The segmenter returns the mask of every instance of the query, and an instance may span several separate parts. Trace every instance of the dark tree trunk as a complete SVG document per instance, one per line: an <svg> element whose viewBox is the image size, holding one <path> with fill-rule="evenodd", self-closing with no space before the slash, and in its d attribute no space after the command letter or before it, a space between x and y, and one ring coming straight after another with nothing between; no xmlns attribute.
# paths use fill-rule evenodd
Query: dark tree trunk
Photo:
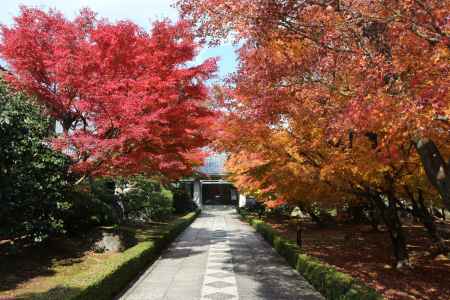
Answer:
<svg viewBox="0 0 450 300"><path fill-rule="evenodd" d="M121 201L121 197L115 194L116 183L112 180L105 182L106 187L109 191L108 192L110 193L112 200L110 204L113 210L114 216L119 224L123 223L123 222L128 220L129 215L128 214L128 210L125 204Z"/></svg>
<svg viewBox="0 0 450 300"><path fill-rule="evenodd" d="M302 229L301 222L302 221L298 220L296 226L296 240L297 244L301 249L302 245Z"/></svg>
<svg viewBox="0 0 450 300"><path fill-rule="evenodd" d="M416 200L413 193L411 193L407 188L407 191L413 206L414 215L418 217L426 229L432 241L438 249L438 254L448 254L449 250L444 241L440 235L435 223L433 217L430 213L425 204L422 191L418 189L418 199Z"/></svg>
<svg viewBox="0 0 450 300"><path fill-rule="evenodd" d="M355 224L359 224L367 222L367 219L364 213L364 209L365 207L361 205L355 205L349 207L349 213L351 217L351 221Z"/></svg>
<svg viewBox="0 0 450 300"><path fill-rule="evenodd" d="M409 257L407 249L406 239L399 216L398 217L396 198L391 192L387 194L388 205L386 205L384 200L381 194L374 195L371 197L374 203L381 213L381 215L388 229L392 243L394 255L396 262L396 267L401 268L409 265Z"/></svg>
<svg viewBox="0 0 450 300"><path fill-rule="evenodd" d="M130 213L124 204L120 197L115 196L114 198L115 198L112 204L116 217L119 223L121 223L125 221L129 221L130 219Z"/></svg>
<svg viewBox="0 0 450 300"><path fill-rule="evenodd" d="M393 195L388 195L388 200L389 204L387 210L388 219L390 220L390 233L394 248L394 253L396 258L397 264L397 268L401 268L405 265L409 265L409 256L407 250L407 246L406 239L399 216L398 215L396 203L397 202Z"/></svg>
<svg viewBox="0 0 450 300"><path fill-rule="evenodd" d="M445 207L450 210L450 159L448 164L446 163L439 150L434 142L428 139L419 139L415 144L418 153L421 159L424 168L428 178L432 185L437 189L443 200Z"/></svg>
<svg viewBox="0 0 450 300"><path fill-rule="evenodd" d="M369 216L368 218L369 222L372 227L374 231L379 232L380 230L380 228L379 227L381 222L380 217L380 213L374 205L369 205L368 208L368 212Z"/></svg>

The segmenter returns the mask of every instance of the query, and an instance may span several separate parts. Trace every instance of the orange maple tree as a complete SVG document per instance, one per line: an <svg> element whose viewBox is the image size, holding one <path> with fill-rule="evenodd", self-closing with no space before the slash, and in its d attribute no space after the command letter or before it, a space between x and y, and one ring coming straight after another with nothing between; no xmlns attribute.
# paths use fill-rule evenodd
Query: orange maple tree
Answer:
<svg viewBox="0 0 450 300"><path fill-rule="evenodd" d="M327 206L364 200L380 213L391 234L395 256L399 267L409 262L405 238L397 212L405 198L414 205L424 193L435 199L431 185L439 192L444 206L450 209L450 167L444 158L450 155L449 139L450 33L449 2L432 0L370 1L273 0L269 1L179 0L178 5L184 17L196 25L200 36L215 44L231 37L239 47L240 66L222 92L221 103L228 111L223 118L217 144L220 149L230 152L229 167L236 182L244 189L271 193L267 199L282 197L294 203L307 201ZM433 239L439 240L429 222L430 218L423 216L424 223L428 224Z"/></svg>

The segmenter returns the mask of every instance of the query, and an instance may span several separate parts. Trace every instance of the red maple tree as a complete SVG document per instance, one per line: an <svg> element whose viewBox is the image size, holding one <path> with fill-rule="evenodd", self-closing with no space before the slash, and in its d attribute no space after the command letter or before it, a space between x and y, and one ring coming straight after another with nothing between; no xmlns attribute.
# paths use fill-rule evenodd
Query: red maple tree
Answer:
<svg viewBox="0 0 450 300"><path fill-rule="evenodd" d="M69 152L75 161L74 170L95 175L126 175L136 173L159 174L171 177L177 177L187 174L200 163L203 155L199 149L208 143L207 130L214 118L214 113L207 107L208 91L204 83L216 71L216 62L214 58L195 66L190 62L196 57L199 46L195 41L190 27L185 21L173 24L166 20L154 23L151 31L147 32L131 21L112 23L105 19L99 19L90 9L85 9L73 20L68 20L60 12L53 10L47 12L39 9L22 7L12 26L1 26L0 56L8 63L13 75L7 77L12 84L34 96L62 126L63 134L53 140L53 144L59 149Z"/></svg>

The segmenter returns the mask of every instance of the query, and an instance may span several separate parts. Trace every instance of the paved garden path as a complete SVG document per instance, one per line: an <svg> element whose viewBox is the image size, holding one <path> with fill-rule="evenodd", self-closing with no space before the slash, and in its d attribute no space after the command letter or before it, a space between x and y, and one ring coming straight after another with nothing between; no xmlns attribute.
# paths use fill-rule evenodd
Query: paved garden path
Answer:
<svg viewBox="0 0 450 300"><path fill-rule="evenodd" d="M258 299L291 300L297 299L312 300L324 299L312 287L279 256L272 249L249 225L240 221L233 208L218 206L205 208L201 215L143 275L121 296L120 300L242 300Z"/></svg>

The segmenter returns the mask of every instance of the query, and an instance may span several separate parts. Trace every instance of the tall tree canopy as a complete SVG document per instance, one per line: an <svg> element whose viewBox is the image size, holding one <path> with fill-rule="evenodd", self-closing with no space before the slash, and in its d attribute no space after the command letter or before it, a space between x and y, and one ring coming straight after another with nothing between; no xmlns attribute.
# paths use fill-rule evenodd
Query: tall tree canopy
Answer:
<svg viewBox="0 0 450 300"><path fill-rule="evenodd" d="M192 171L193 167L200 163L203 155L199 149L208 143L208 129L215 115L207 106L208 91L204 83L216 70L215 58L198 65L191 64L200 46L195 42L190 26L185 22L171 23L167 21L155 22L149 33L130 21L112 23L105 19L98 19L92 11L85 9L73 20L68 20L59 12L52 10L47 12L34 8L22 7L19 15L12 26L1 26L0 56L7 61L13 75L6 77L13 85L36 97L46 108L48 113L62 125L65 133L53 141L56 147L68 153L74 158L74 170L95 175L124 175L136 173L159 174L171 177L181 176Z"/></svg>
<svg viewBox="0 0 450 300"><path fill-rule="evenodd" d="M450 101L449 97L450 79L450 2L434 0L369 1L325 0L292 1L288 0L178 0L178 5L183 16L195 24L201 37L213 43L232 38L239 46L240 68L231 76L229 85L221 89L219 97L227 111L221 121L217 144L219 148L230 152L229 166L235 181L240 187L260 194L272 200L281 198L288 202L319 203L326 206L364 200L381 211L391 233L397 259L400 263L407 260L406 248L396 211L401 199L416 198L424 192L431 199L437 199L425 178L437 188L446 207L450 209L450 169L444 158L450 157Z"/></svg>
<svg viewBox="0 0 450 300"><path fill-rule="evenodd" d="M241 68L233 78L234 97L249 104L254 118L270 124L289 123L292 119L312 114L324 132L323 138L329 143L336 145L350 144L353 136L369 136L379 159L385 159L399 152L401 148L414 142L423 161L431 182L438 187L446 203L450 207L448 165L444 159L448 153L450 101L448 91L449 87L450 25L448 13L450 6L448 1L427 0L401 1L293 1L279 0L263 1L179 0L178 5L183 15L196 24L201 35L214 43L231 36L244 44L240 49Z"/></svg>

